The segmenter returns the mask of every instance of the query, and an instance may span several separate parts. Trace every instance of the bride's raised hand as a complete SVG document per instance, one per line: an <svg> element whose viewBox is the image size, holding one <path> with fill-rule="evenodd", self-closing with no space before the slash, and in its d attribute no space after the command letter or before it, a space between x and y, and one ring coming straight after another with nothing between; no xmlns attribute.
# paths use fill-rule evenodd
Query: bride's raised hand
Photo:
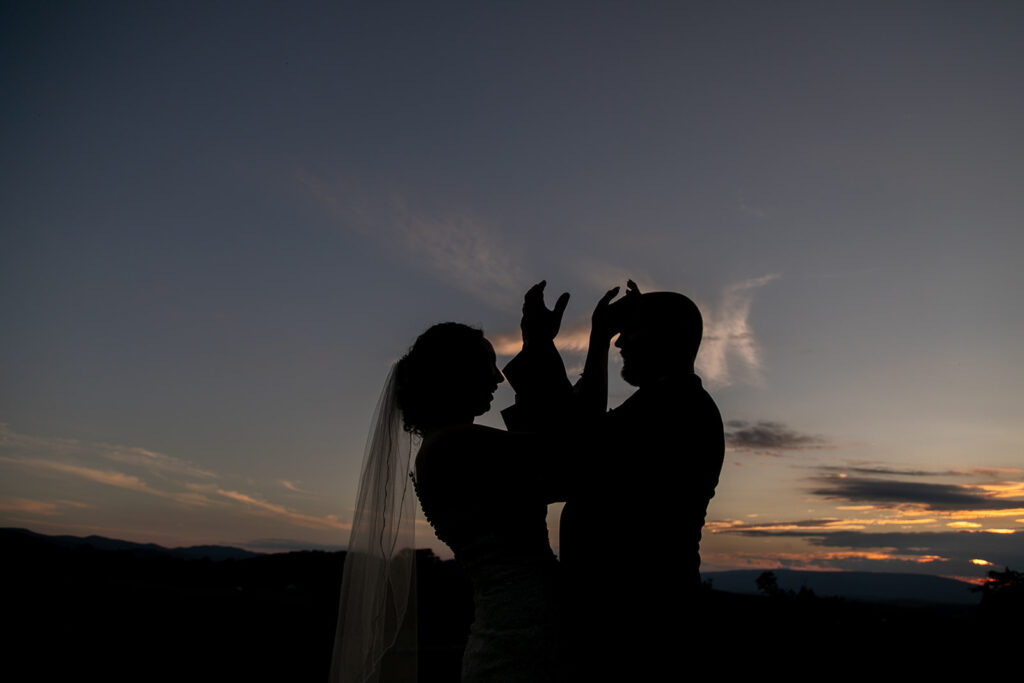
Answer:
<svg viewBox="0 0 1024 683"><path fill-rule="evenodd" d="M530 288L525 295L522 311L521 327L524 345L532 343L540 343L553 340L559 331L563 314L566 308L570 296L568 292L561 294L555 303L553 309L548 309L544 301L544 289L547 281L541 281Z"/></svg>

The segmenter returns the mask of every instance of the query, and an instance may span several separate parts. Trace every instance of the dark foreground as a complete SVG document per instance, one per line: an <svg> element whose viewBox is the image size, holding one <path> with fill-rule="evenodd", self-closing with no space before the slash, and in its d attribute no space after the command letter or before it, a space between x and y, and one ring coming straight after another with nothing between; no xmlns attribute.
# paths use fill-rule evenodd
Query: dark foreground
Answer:
<svg viewBox="0 0 1024 683"><path fill-rule="evenodd" d="M157 548L101 549L95 545L59 543L47 538L4 529L0 534L6 577L4 604L6 670L22 670L21 680L58 680L67 677L98 677L103 680L276 681L327 681L344 553L300 552L216 560L188 559ZM1001 660L1016 656L1021 623L1019 589L1012 605L1006 598L985 600L978 606L876 604L781 591L771 597L709 591L702 623L690 632L702 642L690 663L681 653L679 671L666 680L685 680L694 665L727 675L779 673L807 678L838 673L866 675L947 671L952 667L984 671ZM423 550L419 569L421 681L457 681L460 652L471 615L469 589L454 563L442 562ZM665 614L667 628L683 615Z"/></svg>

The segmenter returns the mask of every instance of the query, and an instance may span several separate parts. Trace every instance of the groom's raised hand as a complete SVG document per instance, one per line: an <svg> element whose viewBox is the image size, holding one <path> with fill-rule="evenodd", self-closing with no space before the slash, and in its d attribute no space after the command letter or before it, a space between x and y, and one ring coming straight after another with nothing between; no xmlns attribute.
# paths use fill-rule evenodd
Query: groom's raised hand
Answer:
<svg viewBox="0 0 1024 683"><path fill-rule="evenodd" d="M562 317L570 297L568 292L561 294L555 303L553 309L549 310L544 301L544 289L547 281L541 281L529 289L525 294L522 312L521 327L524 346L533 343L540 343L553 340L559 331Z"/></svg>
<svg viewBox="0 0 1024 683"><path fill-rule="evenodd" d="M616 286L604 294L598 302L592 315L591 338L591 345L596 341L607 345L613 337L620 332L622 315L620 311L621 307L616 304L620 302L611 303L621 288ZM631 279L628 283L633 284Z"/></svg>

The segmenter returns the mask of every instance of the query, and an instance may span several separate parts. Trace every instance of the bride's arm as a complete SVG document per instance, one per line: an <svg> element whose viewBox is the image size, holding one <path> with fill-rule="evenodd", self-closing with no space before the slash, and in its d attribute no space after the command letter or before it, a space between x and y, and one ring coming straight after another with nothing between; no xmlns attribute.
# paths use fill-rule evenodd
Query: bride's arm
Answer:
<svg viewBox="0 0 1024 683"><path fill-rule="evenodd" d="M504 374L516 393L516 405L501 411L506 425L511 430L527 430L532 431L549 429L562 419L571 399L572 389L561 358L553 342L559 330L563 313L569 298L568 293L562 294L550 311L544 303L543 292L546 282L542 281L532 287L525 295L521 322L523 349L503 369Z"/></svg>

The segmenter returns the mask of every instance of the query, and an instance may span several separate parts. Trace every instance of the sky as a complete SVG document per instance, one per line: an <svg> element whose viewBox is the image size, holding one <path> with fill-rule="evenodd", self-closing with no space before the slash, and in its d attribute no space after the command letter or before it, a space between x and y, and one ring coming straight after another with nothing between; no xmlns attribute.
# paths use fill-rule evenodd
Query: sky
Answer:
<svg viewBox="0 0 1024 683"><path fill-rule="evenodd" d="M517 351L521 294L537 280L572 295L558 342L571 373L580 370L590 310L604 291L633 277L644 291L679 290L698 302L707 323L697 369L725 418L728 453L701 547L704 570L773 567L913 572L978 578L991 568L1024 567L1024 277L1018 264L1024 249L1024 4L1003 2L396 3L386 2L211 2L3 3L0 12L0 525L53 534L101 535L171 546L216 543L267 551L345 547L368 424L389 367L428 325L450 319L482 327L505 362ZM501 426L497 411L514 400L504 384L483 424ZM631 390L617 377L609 389L613 407ZM446 553L424 523L421 544ZM548 524L556 547L558 506L551 507Z"/></svg>

